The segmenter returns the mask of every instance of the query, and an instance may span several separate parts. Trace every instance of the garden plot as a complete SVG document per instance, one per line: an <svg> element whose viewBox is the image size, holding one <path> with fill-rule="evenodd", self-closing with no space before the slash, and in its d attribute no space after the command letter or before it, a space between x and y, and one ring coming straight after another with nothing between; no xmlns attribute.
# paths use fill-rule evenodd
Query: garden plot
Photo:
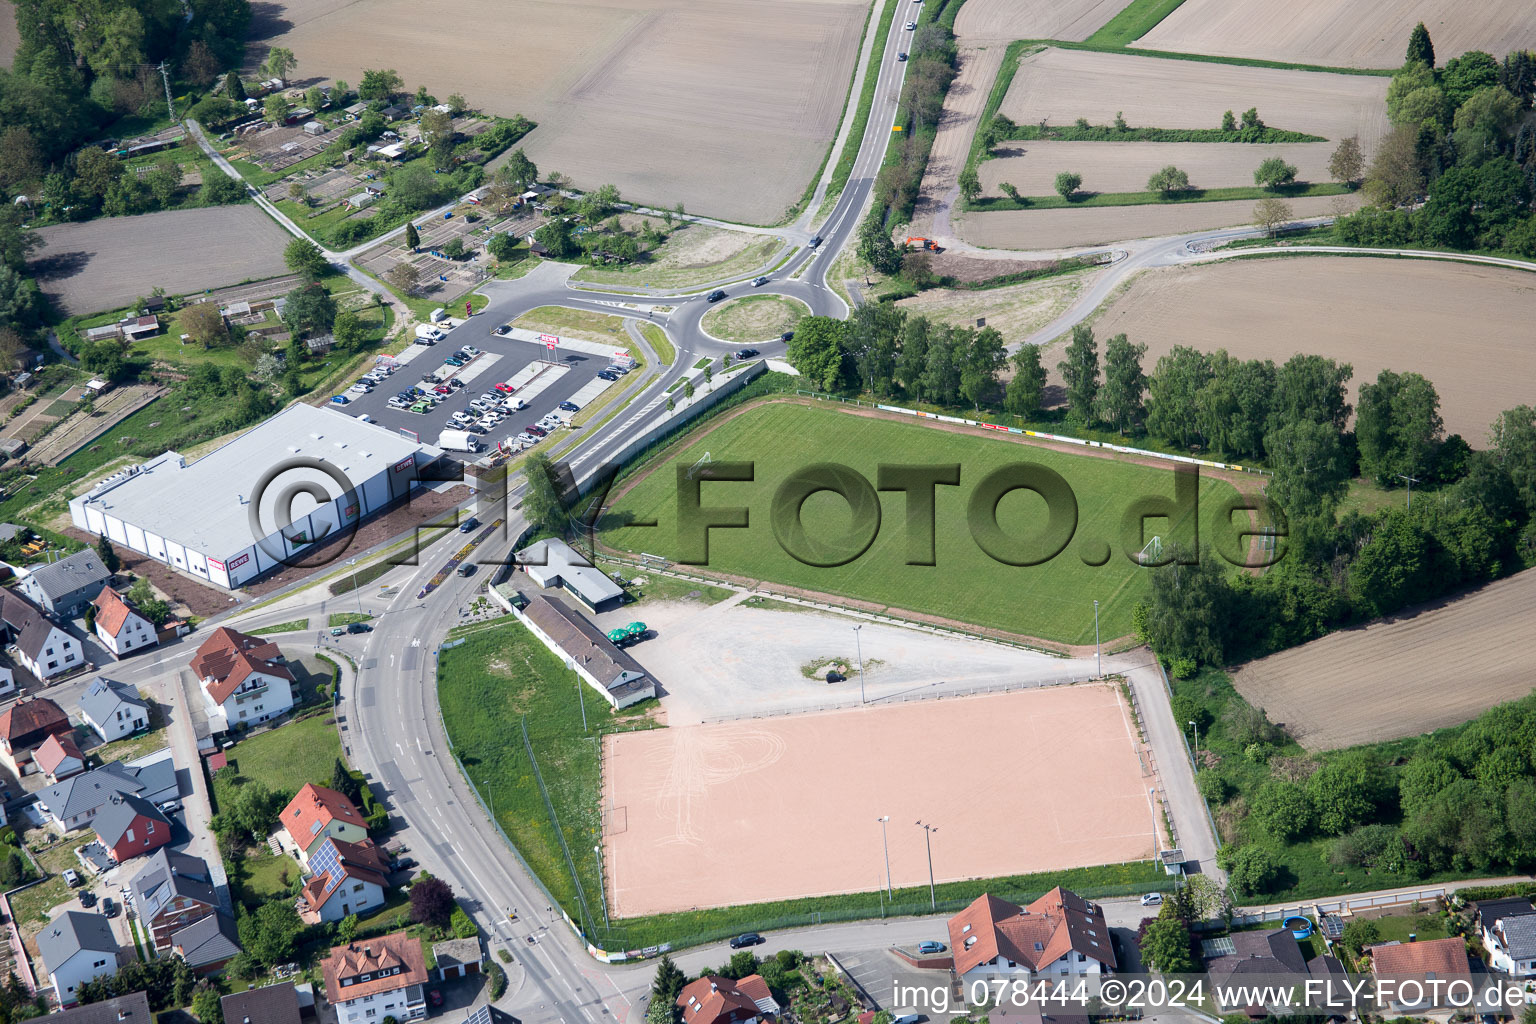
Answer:
<svg viewBox="0 0 1536 1024"><path fill-rule="evenodd" d="M1267 126L1308 133L1336 142L1343 137L1357 135L1368 158L1389 127L1385 111L1386 78L1251 67L1050 48L1022 60L1000 110L1020 124L1070 125L1080 116L1097 125L1111 124L1118 111L1130 126L1176 129L1219 127L1224 110L1240 113L1254 106ZM1255 154L1274 147L1253 146Z"/></svg>
<svg viewBox="0 0 1536 1024"><path fill-rule="evenodd" d="M259 131L248 132L237 137L237 148L243 151L250 160L268 172L280 171L318 153L329 146L335 140L329 133L318 136L308 135L301 126L272 126Z"/></svg>
<svg viewBox="0 0 1536 1024"><path fill-rule="evenodd" d="M554 3L543 0L459 0L449 17L425 18L414 0L296 0L259 13L252 39L293 50L306 76L355 81L361 67L394 67L408 83L426 83L439 97L457 91L482 110L508 115L522 113L540 124L521 144L540 167L565 173L582 187L611 182L636 200L670 206L682 200L694 212L761 223L775 221L798 199L821 163L838 126L865 20L866 4L836 0L802 3L785 0L624 0ZM509 75L506 38L491 26L516 25L515 73Z"/></svg>
<svg viewBox="0 0 1536 1024"><path fill-rule="evenodd" d="M1235 143L1089 142L1038 141L1009 143L1008 152L1019 154L987 160L977 165L985 195L999 195L998 183L1009 182L1025 196L1053 196L1055 176L1062 171L1081 173L1085 192L1138 192L1146 190L1149 175L1170 164L1186 171L1194 188L1253 186L1253 171L1266 159L1277 156L1297 167L1299 182L1325 182L1330 180L1328 165L1334 142L1264 145Z"/></svg>
<svg viewBox="0 0 1536 1024"><path fill-rule="evenodd" d="M1484 50L1499 58L1513 50L1530 47L1536 38L1536 5L1515 0L1484 0L1478 4L1451 0L1377 0L1365 5L1326 0L1188 0L1132 45L1152 49L1342 66L1395 68L1401 65L1409 34L1420 20L1429 30L1441 61L1471 49Z"/></svg>

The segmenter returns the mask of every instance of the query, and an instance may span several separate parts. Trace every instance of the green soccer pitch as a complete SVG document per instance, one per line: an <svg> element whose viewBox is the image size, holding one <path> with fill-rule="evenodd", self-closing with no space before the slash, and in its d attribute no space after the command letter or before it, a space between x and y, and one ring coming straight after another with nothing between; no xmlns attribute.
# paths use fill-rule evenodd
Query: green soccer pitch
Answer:
<svg viewBox="0 0 1536 1024"><path fill-rule="evenodd" d="M754 481L706 481L700 486L703 507L748 507L748 528L709 530L708 568L731 575L835 595L1067 644L1094 642L1093 600L1099 600L1101 636L1106 640L1131 633L1133 609L1148 593L1150 571L1123 554L1122 523L1138 498L1174 497L1174 470L1134 464L1125 458L1070 454L1009 440L789 403L768 403L749 409L691 438L666 459L644 468L641 479L614 500L602 524L601 542L612 549L675 558L688 547L679 539L677 466L691 468L708 453L712 463L753 461ZM880 491L881 518L877 537L860 557L836 568L807 565L782 550L769 516L776 490L796 471L818 463L841 463L876 485L879 464L959 464L959 486L938 486L935 499L935 566L908 565L907 496L899 491ZM1014 566L994 560L977 545L966 515L976 485L1000 466L1031 462L1055 471L1069 484L1077 503L1077 530L1061 553L1040 565ZM853 523L849 503L835 493L820 492L805 500L801 513L807 537L841 537ZM1006 536L1035 536L1042 531L1046 501L1030 491L1018 490L997 502L997 523ZM1222 503L1237 493L1229 483L1202 476L1198 492L1201 539L1220 518ZM1187 514L1171 525L1165 517L1146 520L1145 537L1190 543L1192 525ZM1108 542L1109 559L1096 567L1085 562L1102 559ZM655 519L655 527L624 525Z"/></svg>

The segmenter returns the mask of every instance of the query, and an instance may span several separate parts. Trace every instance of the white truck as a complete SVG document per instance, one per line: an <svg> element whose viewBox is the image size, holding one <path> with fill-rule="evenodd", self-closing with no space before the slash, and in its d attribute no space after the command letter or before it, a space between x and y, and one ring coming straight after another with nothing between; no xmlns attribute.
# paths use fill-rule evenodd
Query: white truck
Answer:
<svg viewBox="0 0 1536 1024"><path fill-rule="evenodd" d="M419 324L415 329L415 336L419 341L423 341L431 344L441 340L444 336L442 330L429 324Z"/></svg>
<svg viewBox="0 0 1536 1024"><path fill-rule="evenodd" d="M469 452L478 452L482 450L483 446L477 433L458 429L446 429L441 432L436 446L447 450Z"/></svg>

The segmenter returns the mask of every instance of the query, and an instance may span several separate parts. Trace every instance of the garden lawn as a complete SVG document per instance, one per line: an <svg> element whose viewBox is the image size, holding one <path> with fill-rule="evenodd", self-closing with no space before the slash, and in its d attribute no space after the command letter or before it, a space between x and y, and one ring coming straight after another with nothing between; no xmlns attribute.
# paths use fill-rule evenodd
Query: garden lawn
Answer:
<svg viewBox="0 0 1536 1024"><path fill-rule="evenodd" d="M1093 601L1099 601L1101 634L1106 640L1132 632L1132 611L1148 592L1149 573L1122 554L1121 525L1134 500L1173 495L1173 471L1107 458L1071 454L1006 440L778 401L751 408L684 442L612 502L612 522L656 520L660 528L623 526L605 529L603 543L619 549L678 557L676 466L690 467L708 451L714 462L750 461L756 465L754 482L706 482L702 487L703 506L749 508L749 528L709 530L708 568L754 580L764 580L1068 644L1094 642ZM795 471L826 461L855 468L873 487L880 463L960 464L960 486L936 488L936 566L907 565L906 496L896 491L882 492L880 532L862 556L833 569L806 565L782 551L769 517L775 490ZM967 504L978 483L999 467L1025 461L1059 473L1076 496L1077 522L1074 538L1059 554L1039 565L1019 567L995 561L978 547L967 526ZM811 495L801 508L807 534L830 543L846 533L853 521L846 501L828 491ZM1006 536L1020 538L1041 536L1044 501L1022 489L1005 495L997 505L998 525ZM1212 537L1218 502L1234 493L1227 483L1206 478L1199 488L1202 539ZM1188 535L1187 515L1171 529L1165 519L1148 519L1146 533L1168 542ZM1108 543L1110 560L1096 568L1083 561L1096 551L1101 558ZM1137 552L1144 543L1138 539L1126 547Z"/></svg>
<svg viewBox="0 0 1536 1024"><path fill-rule="evenodd" d="M644 358L624 327L623 317L558 306L542 306L534 309L512 321L512 326L606 344L611 344L626 350L643 366Z"/></svg>
<svg viewBox="0 0 1536 1024"><path fill-rule="evenodd" d="M294 793L305 784L311 782L328 785L332 776L335 760L341 756L341 746L336 726L330 713L320 713L304 719L288 722L272 730L239 742L229 752L242 777L260 781L271 789Z"/></svg>

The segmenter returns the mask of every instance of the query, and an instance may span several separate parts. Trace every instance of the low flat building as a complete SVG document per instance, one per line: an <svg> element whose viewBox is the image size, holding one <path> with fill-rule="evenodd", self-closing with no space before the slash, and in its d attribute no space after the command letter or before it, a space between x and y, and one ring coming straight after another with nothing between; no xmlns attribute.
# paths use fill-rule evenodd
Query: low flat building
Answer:
<svg viewBox="0 0 1536 1024"><path fill-rule="evenodd" d="M525 607L513 612L544 644L617 710L655 696L655 682L630 655L613 644L604 633L579 613L540 594L534 594Z"/></svg>
<svg viewBox="0 0 1536 1024"><path fill-rule="evenodd" d="M285 981L277 984L265 986L223 996L220 1001L225 1024L300 1024L301 1010L297 992L292 982Z"/></svg>
<svg viewBox="0 0 1536 1024"><path fill-rule="evenodd" d="M530 578L544 588L558 587L565 590L593 612L603 612L619 607L624 601L624 592L606 573L591 564L586 557L561 540L547 539L536 542L516 553L516 559Z"/></svg>
<svg viewBox="0 0 1536 1024"><path fill-rule="evenodd" d="M477 935L465 938L455 938L434 943L432 947L433 958L437 965L438 977L444 980L480 973L480 963L483 958L480 941Z"/></svg>
<svg viewBox="0 0 1536 1024"><path fill-rule="evenodd" d="M94 600L111 578L111 574L105 567L96 551L86 548L54 562L35 566L20 582L20 587L30 600L51 615L73 618L83 613L86 607Z"/></svg>

